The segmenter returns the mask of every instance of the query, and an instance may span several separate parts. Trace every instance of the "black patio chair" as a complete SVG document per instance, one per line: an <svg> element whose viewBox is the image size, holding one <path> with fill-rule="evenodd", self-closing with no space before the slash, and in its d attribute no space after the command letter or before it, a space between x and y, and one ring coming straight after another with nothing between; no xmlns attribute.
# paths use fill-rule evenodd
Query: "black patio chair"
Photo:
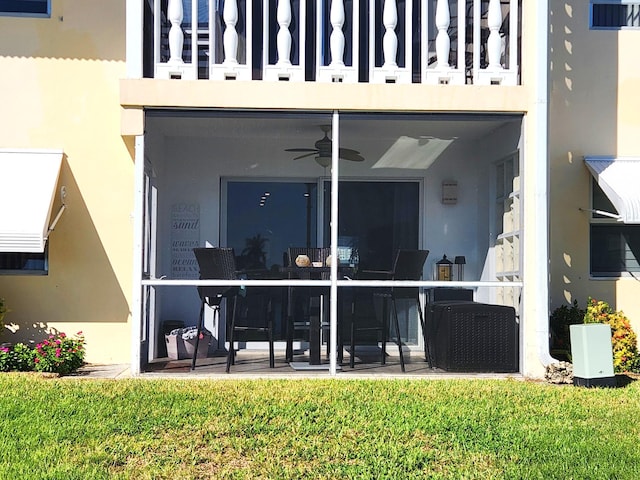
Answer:
<svg viewBox="0 0 640 480"><path fill-rule="evenodd" d="M206 304L214 309L214 314L220 315L220 307L222 300L226 298L232 300L231 313L231 320L226 322L230 346L227 356L226 372L229 373L231 365L235 363L235 353L234 344L237 333L252 332L266 333L269 341L269 355L270 367L274 368L274 356L273 327L270 298L266 289L246 288L223 286L202 286L197 288L201 299L201 305L196 344L191 369L195 369L198 344L204 323L204 308ZM200 270L200 279L241 280L240 273L236 269L235 256L233 248L193 248Z"/></svg>
<svg viewBox="0 0 640 480"><path fill-rule="evenodd" d="M389 329L388 320L389 316L388 304L390 300L392 307L391 311L396 341L399 351L399 358L402 372L406 371L397 311L397 301L403 299L410 299L416 301L423 337L425 333L425 325L423 313L421 308L418 287L396 287L384 288L374 287L372 288L356 288L353 293L351 313L350 358L350 367L354 369L355 361L355 355L356 337L358 332L378 332L381 337L381 364L386 364L386 343ZM429 253L428 250L401 250L397 252L391 271L372 271L365 270L359 273L359 279L402 280L421 280L425 261ZM374 307L376 298L382 300L381 322L374 321L377 316ZM425 360L432 365L426 337L424 337Z"/></svg>

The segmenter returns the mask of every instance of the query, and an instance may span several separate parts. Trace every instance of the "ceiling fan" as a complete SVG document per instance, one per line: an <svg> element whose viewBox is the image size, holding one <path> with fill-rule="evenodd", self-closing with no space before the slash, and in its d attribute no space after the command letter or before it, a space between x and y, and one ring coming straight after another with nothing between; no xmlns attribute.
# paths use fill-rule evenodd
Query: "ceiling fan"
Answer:
<svg viewBox="0 0 640 480"><path fill-rule="evenodd" d="M301 159L315 155L315 161L324 168L325 168L331 165L332 152L332 140L328 137L328 133L331 129L331 125L320 125L321 130L324 132L324 137L315 142L315 148L296 148L286 149L287 152L308 152L294 158L293 160ZM346 148L339 148L339 157L344 160L360 162L364 161L364 157L362 157L358 151Z"/></svg>

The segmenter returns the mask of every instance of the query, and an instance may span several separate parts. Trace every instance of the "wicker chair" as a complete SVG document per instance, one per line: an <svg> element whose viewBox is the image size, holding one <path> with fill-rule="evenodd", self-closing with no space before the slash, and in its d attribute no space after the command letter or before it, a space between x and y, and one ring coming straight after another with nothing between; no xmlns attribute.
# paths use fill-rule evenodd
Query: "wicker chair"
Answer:
<svg viewBox="0 0 640 480"><path fill-rule="evenodd" d="M386 364L386 343L389 329L388 320L388 302L390 299L392 306L391 311L396 340L398 346L401 371L405 372L405 365L399 326L397 307L396 302L401 299L411 299L416 302L421 326L424 336L425 328L424 318L420 303L418 287L392 287L388 289L382 288L359 288L353 293L351 313L350 358L350 367L354 369L356 340L357 332L368 331L378 332L381 336L381 363ZM362 271L358 278L365 279L398 280L421 280L425 261L429 253L429 250L398 250L391 271ZM382 298L382 309L381 322L372 322L372 318L376 317L373 307L375 298ZM424 342L425 354L425 359L431 366L431 360L426 337Z"/></svg>
<svg viewBox="0 0 640 480"><path fill-rule="evenodd" d="M205 305L210 306L219 317L221 303L224 298L233 299L231 310L231 320L227 322L227 332L230 345L227 357L226 372L229 373L231 365L235 363L235 354L234 343L237 339L236 335L248 332L266 333L269 341L269 355L270 367L274 369L274 350L271 302L267 289L216 286L197 287L201 300L200 318L198 324L198 335L191 368L195 368L198 343L203 326ZM236 269L234 252L232 248L195 248L194 252L200 269L200 279L236 280L240 278L239 273Z"/></svg>

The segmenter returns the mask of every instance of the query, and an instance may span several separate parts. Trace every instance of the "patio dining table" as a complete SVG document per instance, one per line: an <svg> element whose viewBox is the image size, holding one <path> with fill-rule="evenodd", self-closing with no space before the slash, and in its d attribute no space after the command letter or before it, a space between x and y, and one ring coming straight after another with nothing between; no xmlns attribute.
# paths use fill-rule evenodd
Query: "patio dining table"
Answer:
<svg viewBox="0 0 640 480"><path fill-rule="evenodd" d="M294 369L324 369L330 367L321 361L321 319L320 317L322 310L318 310L309 315L309 362L289 362ZM325 266L313 267L315 266L303 267L293 266L291 267L281 267L280 272L287 275L290 279L320 280L327 277L330 273L331 267ZM293 322L293 310L292 299L293 287L289 287L287 306L287 321L290 326ZM338 273L340 277L344 277L353 272L353 267L345 266L338 266ZM322 305L326 296L321 287L312 289L314 293L313 296L317 297Z"/></svg>

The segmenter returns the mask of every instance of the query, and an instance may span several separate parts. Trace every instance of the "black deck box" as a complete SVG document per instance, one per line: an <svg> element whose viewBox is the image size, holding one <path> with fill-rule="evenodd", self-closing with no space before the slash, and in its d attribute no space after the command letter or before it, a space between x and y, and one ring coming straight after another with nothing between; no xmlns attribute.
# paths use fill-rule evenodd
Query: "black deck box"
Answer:
<svg viewBox="0 0 640 480"><path fill-rule="evenodd" d="M434 362L434 367L453 372L484 372L507 373L519 371L519 328L515 315L515 309L511 307L463 301L430 302L427 312L427 339Z"/></svg>

